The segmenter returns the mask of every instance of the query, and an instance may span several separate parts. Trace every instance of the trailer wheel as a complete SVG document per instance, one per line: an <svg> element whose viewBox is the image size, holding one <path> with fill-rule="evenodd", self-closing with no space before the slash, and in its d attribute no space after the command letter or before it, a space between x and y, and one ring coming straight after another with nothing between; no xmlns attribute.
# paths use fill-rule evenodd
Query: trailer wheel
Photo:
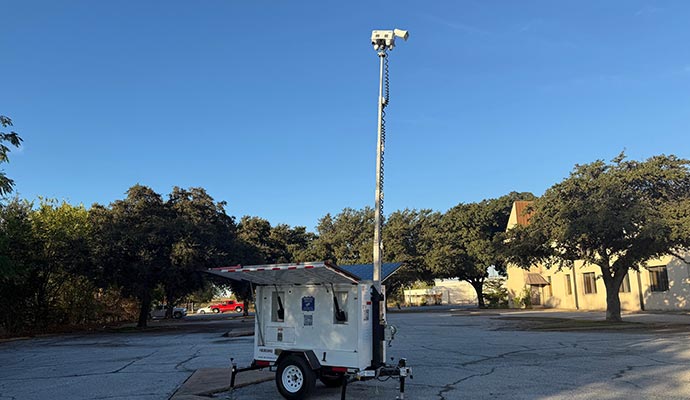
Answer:
<svg viewBox="0 0 690 400"><path fill-rule="evenodd" d="M296 355L290 355L283 360L279 365L276 374L276 384L279 391L283 397L289 400L305 399L309 396L315 386L315 374L303 357Z"/></svg>
<svg viewBox="0 0 690 400"><path fill-rule="evenodd" d="M330 388L334 388L342 386L343 382L344 375L339 373L332 375L324 375L322 374L319 378L319 379L325 386Z"/></svg>

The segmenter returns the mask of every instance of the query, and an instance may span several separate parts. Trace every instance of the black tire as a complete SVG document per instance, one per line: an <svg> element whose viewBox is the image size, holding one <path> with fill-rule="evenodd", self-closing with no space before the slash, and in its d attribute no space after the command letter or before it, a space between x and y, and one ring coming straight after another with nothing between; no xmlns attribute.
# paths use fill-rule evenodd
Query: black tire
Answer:
<svg viewBox="0 0 690 400"><path fill-rule="evenodd" d="M320 375L319 379L325 386L330 388L334 388L342 386L343 382L343 374L337 374L337 373L333 375Z"/></svg>
<svg viewBox="0 0 690 400"><path fill-rule="evenodd" d="M207 313L203 310L201 310L197 313L202 314L204 314Z"/></svg>
<svg viewBox="0 0 690 400"><path fill-rule="evenodd" d="M182 318L182 313L178 311L173 313L173 317L174 319L178 319Z"/></svg>
<svg viewBox="0 0 690 400"><path fill-rule="evenodd" d="M279 365L276 374L276 382L277 388L280 393L285 399L292 400L306 399L311 393L315 386L316 375L307 362L303 357L296 355L289 355Z"/></svg>
<svg viewBox="0 0 690 400"><path fill-rule="evenodd" d="M213 310L212 308L213 313L220 313L220 310L218 308L214 308Z"/></svg>
<svg viewBox="0 0 690 400"><path fill-rule="evenodd" d="M235 312L240 313L242 312L243 308L241 306L237 306L235 309Z"/></svg>

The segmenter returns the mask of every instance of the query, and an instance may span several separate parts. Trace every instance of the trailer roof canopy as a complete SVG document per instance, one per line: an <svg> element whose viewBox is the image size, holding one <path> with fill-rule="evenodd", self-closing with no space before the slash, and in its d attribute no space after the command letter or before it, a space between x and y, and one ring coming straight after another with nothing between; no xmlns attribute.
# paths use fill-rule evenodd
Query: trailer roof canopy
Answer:
<svg viewBox="0 0 690 400"><path fill-rule="evenodd" d="M309 263L283 264L272 264L264 265L223 267L210 269L206 272L228 279L251 282L260 285L289 284L301 284L356 283L363 280L373 280L373 264L362 264L340 267L328 262L311 262ZM400 267L402 263L382 264L383 282Z"/></svg>

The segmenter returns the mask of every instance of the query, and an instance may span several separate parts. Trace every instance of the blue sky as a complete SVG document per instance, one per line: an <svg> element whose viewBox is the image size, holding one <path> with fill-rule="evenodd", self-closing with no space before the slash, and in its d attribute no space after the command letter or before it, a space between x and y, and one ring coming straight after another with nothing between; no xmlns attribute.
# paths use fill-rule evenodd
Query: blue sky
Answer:
<svg viewBox="0 0 690 400"><path fill-rule="evenodd" d="M474 202L516 191L530 191L538 195L567 176L575 164L613 158L624 149L633 160L663 153L690 158L690 51L689 1L438 1L434 2L226 1L3 1L0 39L0 114L10 116L25 143L2 168L16 181L16 192L23 198L49 197L87 205L122 199L127 188L139 182L167 196L173 186L206 188L215 199L228 201L228 214L261 216L272 222L314 227L322 215L374 204L378 59L368 40L372 29L408 28L411 40L398 45L390 55L391 101L387 114L385 212L407 208L445 210L461 202Z"/></svg>

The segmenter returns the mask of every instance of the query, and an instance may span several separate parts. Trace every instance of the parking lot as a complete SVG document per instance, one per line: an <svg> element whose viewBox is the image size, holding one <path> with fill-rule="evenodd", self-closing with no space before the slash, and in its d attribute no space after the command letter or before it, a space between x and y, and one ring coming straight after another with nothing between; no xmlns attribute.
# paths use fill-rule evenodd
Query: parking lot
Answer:
<svg viewBox="0 0 690 400"><path fill-rule="evenodd" d="M690 334L684 330L654 331L635 330L618 332L604 331L563 332L522 330L523 326L504 316L439 310L432 312L389 314L389 320L400 328L388 356L405 357L413 368L414 379L407 382L406 399L689 399L690 394ZM56 336L0 343L0 399L168 399L197 368L227 367L230 355L245 364L251 360L252 337L225 338L220 335L230 329L245 328L252 323L223 316L201 318L191 317L170 325L142 333L135 330L108 333ZM397 393L397 381L352 383L348 388L348 399L372 397L394 399ZM219 393L216 398L249 399L272 399L278 397L273 381L234 390L234 393ZM340 391L318 385L313 399L340 399Z"/></svg>

